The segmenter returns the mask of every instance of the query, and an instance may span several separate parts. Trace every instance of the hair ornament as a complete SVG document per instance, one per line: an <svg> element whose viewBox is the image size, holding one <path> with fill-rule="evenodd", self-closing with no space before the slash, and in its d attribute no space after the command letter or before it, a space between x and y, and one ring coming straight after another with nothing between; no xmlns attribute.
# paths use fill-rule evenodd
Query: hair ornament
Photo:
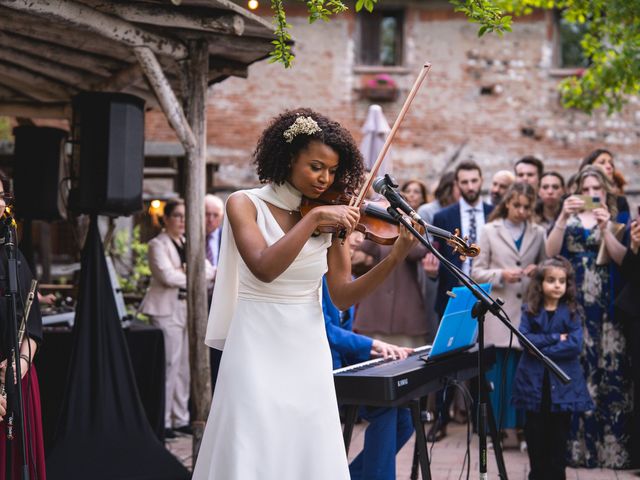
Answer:
<svg viewBox="0 0 640 480"><path fill-rule="evenodd" d="M290 126L284 131L283 136L287 143L291 143L294 139L294 138L300 134L311 135L322 131L318 124L312 117L308 116L298 116L291 126Z"/></svg>

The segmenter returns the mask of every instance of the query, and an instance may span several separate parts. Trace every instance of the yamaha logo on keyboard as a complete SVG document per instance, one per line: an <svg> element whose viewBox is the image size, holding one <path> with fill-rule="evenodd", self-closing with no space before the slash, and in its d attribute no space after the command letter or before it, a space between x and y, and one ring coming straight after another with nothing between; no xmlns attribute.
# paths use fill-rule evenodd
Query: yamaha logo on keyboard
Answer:
<svg viewBox="0 0 640 480"><path fill-rule="evenodd" d="M397 382L397 386L400 387L408 385L408 379L404 378L406 379L402 379Z"/></svg>

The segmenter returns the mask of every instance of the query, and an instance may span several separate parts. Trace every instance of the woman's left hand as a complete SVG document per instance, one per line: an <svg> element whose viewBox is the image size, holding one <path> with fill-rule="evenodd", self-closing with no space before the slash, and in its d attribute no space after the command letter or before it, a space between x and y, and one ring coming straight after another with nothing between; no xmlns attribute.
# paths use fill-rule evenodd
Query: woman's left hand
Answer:
<svg viewBox="0 0 640 480"><path fill-rule="evenodd" d="M601 230L604 230L609 222L611 217L610 212L604 207L600 207L593 210L593 214L597 222L598 226Z"/></svg>
<svg viewBox="0 0 640 480"><path fill-rule="evenodd" d="M425 272L429 277L433 278L437 277L439 270L440 262L436 256L433 253L429 252L424 257L421 262L423 268Z"/></svg>
<svg viewBox="0 0 640 480"><path fill-rule="evenodd" d="M418 241L416 237L405 227L403 225L399 225L399 235L396 240L390 255L395 255L401 260L405 258L411 249L416 245Z"/></svg>

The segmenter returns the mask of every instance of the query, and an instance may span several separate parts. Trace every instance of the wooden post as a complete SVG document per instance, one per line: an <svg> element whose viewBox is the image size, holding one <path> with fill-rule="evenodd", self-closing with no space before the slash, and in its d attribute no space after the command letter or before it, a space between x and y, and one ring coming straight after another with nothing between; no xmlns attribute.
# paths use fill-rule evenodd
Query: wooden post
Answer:
<svg viewBox="0 0 640 480"><path fill-rule="evenodd" d="M189 95L188 99L187 118L196 141L195 148L187 153L186 177L185 186L187 254L187 297L191 382L191 397L193 405L192 427L193 431L193 464L195 465L211 403L211 384L209 358L209 349L204 343L208 317L207 288L205 273L205 248L204 203L206 171L206 102L208 79L208 45L206 40L193 40L188 42L189 60L185 64Z"/></svg>

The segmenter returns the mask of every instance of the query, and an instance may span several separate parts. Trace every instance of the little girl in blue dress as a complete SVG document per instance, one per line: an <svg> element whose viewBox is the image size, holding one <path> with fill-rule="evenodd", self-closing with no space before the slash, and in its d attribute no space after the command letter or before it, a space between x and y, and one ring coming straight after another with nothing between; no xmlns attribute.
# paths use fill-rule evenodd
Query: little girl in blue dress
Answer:
<svg viewBox="0 0 640 480"><path fill-rule="evenodd" d="M583 336L581 312L576 300L575 275L570 263L562 257L554 257L539 264L528 290L527 303L523 305L520 330L531 342L571 377L571 382L564 385L544 367L543 363L526 350L522 356L516 372L512 396L512 404L526 411L525 433L531 469L528 480L565 480L567 444L572 414L593 409L594 405L588 392L579 357L582 350Z"/></svg>

